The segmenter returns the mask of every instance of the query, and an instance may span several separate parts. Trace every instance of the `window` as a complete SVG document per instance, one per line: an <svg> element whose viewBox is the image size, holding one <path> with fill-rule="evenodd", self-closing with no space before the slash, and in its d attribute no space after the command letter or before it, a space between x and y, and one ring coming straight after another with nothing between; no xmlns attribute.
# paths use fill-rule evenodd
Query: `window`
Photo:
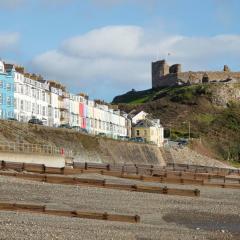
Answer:
<svg viewBox="0 0 240 240"><path fill-rule="evenodd" d="M22 99L20 102L20 108L23 112L24 106L24 101Z"/></svg>
<svg viewBox="0 0 240 240"><path fill-rule="evenodd" d="M0 104L4 103L3 102L2 94L0 92Z"/></svg>
<svg viewBox="0 0 240 240"><path fill-rule="evenodd" d="M8 111L8 116L9 118L13 117L13 115L12 111Z"/></svg>
<svg viewBox="0 0 240 240"><path fill-rule="evenodd" d="M0 80L0 88L3 88L3 82L4 81Z"/></svg>
<svg viewBox="0 0 240 240"><path fill-rule="evenodd" d="M17 109L17 100L18 99L14 98L14 108Z"/></svg>
<svg viewBox="0 0 240 240"><path fill-rule="evenodd" d="M32 114L35 113L35 105L36 104L32 103Z"/></svg>
<svg viewBox="0 0 240 240"><path fill-rule="evenodd" d="M147 136L147 130L144 130L144 136Z"/></svg>
<svg viewBox="0 0 240 240"><path fill-rule="evenodd" d="M27 107L26 111L29 112L31 112L31 102L27 101Z"/></svg>
<svg viewBox="0 0 240 240"><path fill-rule="evenodd" d="M58 112L56 108L55 111L55 118L58 118Z"/></svg>
<svg viewBox="0 0 240 240"><path fill-rule="evenodd" d="M11 91L11 84L9 83L7 83L6 86L7 91Z"/></svg>
<svg viewBox="0 0 240 240"><path fill-rule="evenodd" d="M37 114L40 114L40 107L37 103Z"/></svg>
<svg viewBox="0 0 240 240"><path fill-rule="evenodd" d="M36 89L32 88L32 97L35 98L35 90Z"/></svg>
<svg viewBox="0 0 240 240"><path fill-rule="evenodd" d="M7 106L11 106L11 97L7 97Z"/></svg>
<svg viewBox="0 0 240 240"><path fill-rule="evenodd" d="M23 94L24 93L23 86L22 84L20 87L20 93Z"/></svg>
<svg viewBox="0 0 240 240"><path fill-rule="evenodd" d="M42 111L42 115L45 116L46 116L46 113L45 108L46 110L45 106L43 106Z"/></svg>
<svg viewBox="0 0 240 240"><path fill-rule="evenodd" d="M42 101L46 101L45 96L45 92L43 90L42 95Z"/></svg>
<svg viewBox="0 0 240 240"><path fill-rule="evenodd" d="M140 131L138 130L136 130L136 135L139 136L140 135Z"/></svg>

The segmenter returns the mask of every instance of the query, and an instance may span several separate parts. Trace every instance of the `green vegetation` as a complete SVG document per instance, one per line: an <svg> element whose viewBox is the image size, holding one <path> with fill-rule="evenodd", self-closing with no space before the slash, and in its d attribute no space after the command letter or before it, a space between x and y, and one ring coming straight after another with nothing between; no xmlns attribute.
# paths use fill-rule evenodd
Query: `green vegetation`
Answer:
<svg viewBox="0 0 240 240"><path fill-rule="evenodd" d="M235 103L230 103L226 109L224 109L221 115L214 121L219 125L220 125L224 126L229 129L236 131L240 131L240 105Z"/></svg>
<svg viewBox="0 0 240 240"><path fill-rule="evenodd" d="M120 103L137 104L141 104L150 101L155 94L156 91L151 89L143 91L135 91L133 88L132 90L123 95L119 96L118 96L114 98L112 103L117 104L115 103Z"/></svg>
<svg viewBox="0 0 240 240"><path fill-rule="evenodd" d="M216 116L212 114L204 113L206 114L199 113L201 114L196 115L196 120L201 123L208 124L208 125L212 123L216 118Z"/></svg>
<svg viewBox="0 0 240 240"><path fill-rule="evenodd" d="M190 86L181 86L169 87L154 89L150 89L143 91L136 91L133 89L125 94L118 96L114 98L112 103L117 104L121 103L134 104L140 104L159 99L166 96L169 96L171 101L176 102L187 104L195 104L198 96L205 95L210 95L211 93L208 89L208 85L192 85Z"/></svg>
<svg viewBox="0 0 240 240"><path fill-rule="evenodd" d="M206 96L208 94L207 89L208 88L204 85L193 85L191 86L185 86L177 88L175 88L170 91L169 92L170 100L174 102L179 102L185 104L196 104L196 102L199 96L204 95Z"/></svg>
<svg viewBox="0 0 240 240"><path fill-rule="evenodd" d="M120 96L114 98L114 103L118 103L120 108L128 112L133 109L142 110L151 113L153 117L160 118L162 123L165 128L165 136L169 138L171 128L171 139L188 138L188 127L185 123L190 121L191 125L191 138L202 138L206 148L215 155L232 163L240 163L240 103L230 103L226 106L216 106L213 102L216 93L213 91L217 89L222 85L212 84L205 84L203 85L179 86L162 88L137 92L138 91L132 91ZM240 87L236 85L235 88Z"/></svg>

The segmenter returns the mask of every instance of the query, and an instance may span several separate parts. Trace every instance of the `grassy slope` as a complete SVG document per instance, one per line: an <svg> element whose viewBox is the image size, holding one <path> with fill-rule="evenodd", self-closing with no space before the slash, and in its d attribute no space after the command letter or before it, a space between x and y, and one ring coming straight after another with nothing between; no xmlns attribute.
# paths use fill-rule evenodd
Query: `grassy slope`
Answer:
<svg viewBox="0 0 240 240"><path fill-rule="evenodd" d="M227 107L221 107L217 106L212 103L212 85L194 85L192 86L187 86L167 88L163 88L156 90L149 90L138 92L132 91L120 96L114 98L113 102L118 103L121 109L128 111L135 109L144 110L161 119L161 121L166 128L171 129L171 138L188 137L188 123L190 120L192 133L191 137L195 138L197 143L201 142L202 147L204 147L204 153L223 159L230 159L240 163L240 107L239 103L229 103ZM193 148L198 146L200 144L193 144ZM165 132L168 136L168 131Z"/></svg>

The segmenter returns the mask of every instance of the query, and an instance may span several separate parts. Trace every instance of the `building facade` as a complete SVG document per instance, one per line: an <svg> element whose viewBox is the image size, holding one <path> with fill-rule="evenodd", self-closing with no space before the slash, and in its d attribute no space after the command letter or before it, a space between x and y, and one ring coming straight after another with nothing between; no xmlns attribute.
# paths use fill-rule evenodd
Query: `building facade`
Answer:
<svg viewBox="0 0 240 240"><path fill-rule="evenodd" d="M12 72L6 70L4 63L1 60L0 63L0 115L2 119L14 118L14 82Z"/></svg>
<svg viewBox="0 0 240 240"><path fill-rule="evenodd" d="M160 125L160 121L155 119L150 119L144 118L146 119L140 120L134 125L133 124L132 133L132 137L136 138L140 138L144 139L145 142L155 144L160 147L163 146L164 138L164 130L162 126Z"/></svg>
<svg viewBox="0 0 240 240"><path fill-rule="evenodd" d="M143 111L131 117L126 113L122 112L115 106L107 104L99 100L90 100L86 94L75 94L69 93L63 85L56 81L45 80L39 75L27 73L24 68L16 65L0 62L0 115L2 119L14 118L22 122L28 122L30 119L35 118L41 120L44 125L54 127L65 126L84 129L90 134L97 135L104 135L113 139L131 137L132 131L131 132L132 122L135 124L141 119L145 119L148 114ZM152 137L147 137L147 141L153 141L159 144L159 140ZM151 129L150 133L154 133L154 129Z"/></svg>
<svg viewBox="0 0 240 240"><path fill-rule="evenodd" d="M36 79L32 78L31 75L24 73L24 69L20 69L13 66L12 70L14 79L14 116L18 121L27 122L32 118L37 118L43 121L44 125L50 125L48 117L48 113L50 101L49 96L49 84L45 81L46 82L41 82Z"/></svg>

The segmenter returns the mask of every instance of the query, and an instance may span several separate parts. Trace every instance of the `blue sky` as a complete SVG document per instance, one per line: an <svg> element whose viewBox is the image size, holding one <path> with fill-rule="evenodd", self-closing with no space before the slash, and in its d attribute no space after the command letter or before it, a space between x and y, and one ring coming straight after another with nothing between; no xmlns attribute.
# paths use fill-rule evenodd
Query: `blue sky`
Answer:
<svg viewBox="0 0 240 240"><path fill-rule="evenodd" d="M89 94L91 98L100 98L111 101L114 96L125 92L133 88L140 90L151 87L151 62L159 58L166 58L167 54L172 53L167 59L170 63L182 63L184 70L206 69L221 70L224 64L228 64L232 70L240 70L240 28L238 16L240 9L240 1L236 0L119 0L0 0L0 20L2 24L0 28L0 57L5 60L26 66L28 71L40 73L47 79L55 79L64 83L72 93L85 92Z"/></svg>

